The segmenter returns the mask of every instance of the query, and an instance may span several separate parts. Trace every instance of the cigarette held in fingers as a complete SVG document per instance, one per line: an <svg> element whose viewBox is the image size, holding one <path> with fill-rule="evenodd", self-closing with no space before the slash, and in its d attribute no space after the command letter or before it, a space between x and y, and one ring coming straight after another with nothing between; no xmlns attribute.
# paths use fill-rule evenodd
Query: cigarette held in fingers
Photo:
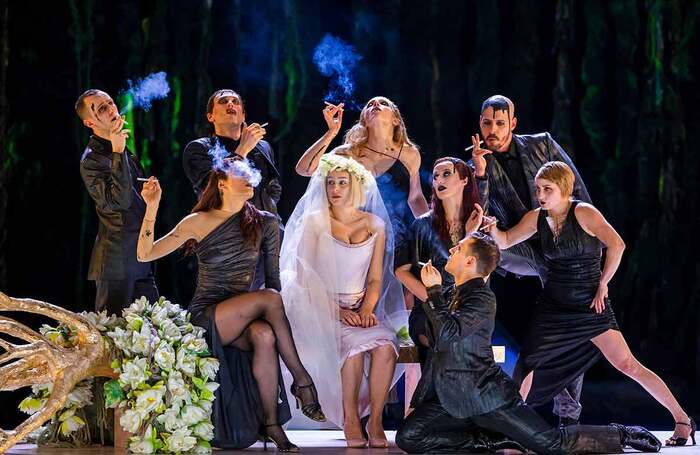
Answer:
<svg viewBox="0 0 700 455"><path fill-rule="evenodd" d="M470 146L464 149L466 151L470 150L474 148L474 145L473 145L471 146ZM484 142L485 141L481 140L479 141L479 145L483 144Z"/></svg>
<svg viewBox="0 0 700 455"><path fill-rule="evenodd" d="M485 230L497 224L497 221L492 221L492 222L486 225L481 227L480 230Z"/></svg>
<svg viewBox="0 0 700 455"><path fill-rule="evenodd" d="M266 127L269 123L270 122L266 122L260 125L261 129L262 128Z"/></svg>
<svg viewBox="0 0 700 455"><path fill-rule="evenodd" d="M137 181L146 182L150 181L149 180L149 178L137 177Z"/></svg>

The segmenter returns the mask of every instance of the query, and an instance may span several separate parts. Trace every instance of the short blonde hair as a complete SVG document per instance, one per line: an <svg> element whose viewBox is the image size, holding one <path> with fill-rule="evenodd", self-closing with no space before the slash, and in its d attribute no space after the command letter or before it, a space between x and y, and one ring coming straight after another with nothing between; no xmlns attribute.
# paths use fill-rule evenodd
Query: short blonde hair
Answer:
<svg viewBox="0 0 700 455"><path fill-rule="evenodd" d="M563 197L570 197L573 192L573 188L575 180L575 176L571 168L566 163L559 161L551 161L544 164L538 171L535 177L535 179L541 178L552 182L558 186L561 192Z"/></svg>

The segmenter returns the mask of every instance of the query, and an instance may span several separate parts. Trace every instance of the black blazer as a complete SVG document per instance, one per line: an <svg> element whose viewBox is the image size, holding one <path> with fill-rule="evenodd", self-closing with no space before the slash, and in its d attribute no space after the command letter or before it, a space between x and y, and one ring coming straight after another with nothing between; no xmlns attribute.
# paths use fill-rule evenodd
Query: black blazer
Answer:
<svg viewBox="0 0 700 455"><path fill-rule="evenodd" d="M590 203L591 200L584 183L575 166L567 154L553 139L549 132L532 135L512 135L523 167L524 174L530 190L530 201L524 204L518 196L509 178L497 160L491 154L485 156L487 163L486 175L484 179L478 179L478 186L482 203L489 214L497 217L501 229L509 229L517 224L526 212L539 207L536 195L534 178L541 165L549 161L561 161L570 166L575 176L573 195L575 199ZM469 164L473 166L473 160Z"/></svg>
<svg viewBox="0 0 700 455"><path fill-rule="evenodd" d="M454 417L465 418L490 412L511 404L519 398L518 386L496 365L493 356L491 338L495 323L496 301L494 294L480 277L447 290L452 302L449 306L438 285L428 289L429 300L422 304L433 332L432 348L412 400L413 407L437 397L447 412Z"/></svg>
<svg viewBox="0 0 700 455"><path fill-rule="evenodd" d="M82 156L80 164L80 172L87 191L95 203L96 212L99 220L98 233L93 249L88 274L88 280L120 280L145 278L152 274L153 267L152 263L139 263L136 258L136 247L146 205L140 195L140 183L135 178L144 176L138 160L127 150L122 153L112 153L111 141L92 135Z"/></svg>
<svg viewBox="0 0 700 455"><path fill-rule="evenodd" d="M262 173L263 180L254 190L254 195L251 201L258 209L277 214L277 204L280 200L282 189L279 179L279 173L274 163L272 148L268 142L261 140L247 156ZM229 156L233 156L238 142L228 138L219 136L198 138L190 143L185 147L183 154L183 164L184 170L193 187L195 193L198 198L206 186L208 177L212 167L212 159L208 154L209 149L214 146L216 139L229 152Z"/></svg>

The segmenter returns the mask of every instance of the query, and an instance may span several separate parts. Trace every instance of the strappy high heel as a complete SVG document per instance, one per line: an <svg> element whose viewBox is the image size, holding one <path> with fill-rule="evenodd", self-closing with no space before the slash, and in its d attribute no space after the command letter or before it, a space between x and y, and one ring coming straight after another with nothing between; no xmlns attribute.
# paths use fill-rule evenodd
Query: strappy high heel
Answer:
<svg viewBox="0 0 700 455"><path fill-rule="evenodd" d="M267 450L267 442L272 441L277 448L277 452L290 452L295 453L300 451L299 447L289 441L289 439L283 434L286 440L282 441L278 441L266 431L268 427L276 426L280 426L279 424L275 423L265 425L266 433L263 438L263 447L266 452Z"/></svg>
<svg viewBox="0 0 700 455"><path fill-rule="evenodd" d="M312 383L303 386L299 386L293 383L290 388L291 393L296 399L296 403L297 409L301 409L303 414L313 420L320 422L325 422L326 418L318 401L318 395L315 386L312 381ZM312 397L312 401L305 404L301 397L301 389L311 389Z"/></svg>
<svg viewBox="0 0 700 455"><path fill-rule="evenodd" d="M676 425L680 425L689 426L691 429L689 436L692 441L692 445L696 445L695 434L697 428L696 424L693 418L689 416L689 423L681 422L675 422ZM664 442L666 446L682 446L686 445L688 438L684 438L673 436Z"/></svg>

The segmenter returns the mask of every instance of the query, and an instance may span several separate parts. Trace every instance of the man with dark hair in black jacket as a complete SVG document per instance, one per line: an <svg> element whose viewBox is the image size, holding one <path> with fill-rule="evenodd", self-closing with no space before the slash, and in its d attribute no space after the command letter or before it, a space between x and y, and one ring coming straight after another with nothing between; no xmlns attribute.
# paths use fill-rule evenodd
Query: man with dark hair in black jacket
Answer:
<svg viewBox="0 0 700 455"><path fill-rule="evenodd" d="M514 103L503 95L494 95L484 101L481 108L480 128L485 144L483 150L479 145L479 136L475 135L471 140L474 146L472 159L469 163L473 166L480 192L480 198L485 211L499 219L501 229L508 229L516 225L525 213L539 207L534 186L534 178L540 167L549 161L563 161L573 170L575 177L573 197L584 202L591 202L587 189L570 157L547 132L530 135L513 134L517 124ZM547 272L538 237L534 237L502 252L499 268L520 276L538 276L542 280ZM554 413L558 415L562 425L577 423L581 412L580 399L583 378L582 374L573 381L559 394L554 398Z"/></svg>
<svg viewBox="0 0 700 455"><path fill-rule="evenodd" d="M490 237L471 235L452 248L445 270L455 277L455 286L442 293L440 272L429 262L421 271L421 278L428 291L428 300L422 304L432 330L431 351L412 401L413 410L396 436L396 443L401 449L410 453L441 452L470 452L493 451L505 448L527 449L544 454L595 453L622 453L625 446L648 452L659 452L660 441L644 428L619 425L595 426L579 425L560 428L551 427L521 399L516 384L494 363L491 338L495 323L496 298L485 282L498 263L500 256L499 248Z"/></svg>
<svg viewBox="0 0 700 455"><path fill-rule="evenodd" d="M96 284L95 310L121 315L121 310L127 307L136 299L144 296L152 302L158 298L152 263L139 263L136 258L136 245L145 210L145 204L140 194L141 185L136 178L143 177L143 172L137 159L126 147L129 130L123 128L125 122L111 97L101 90L91 89L80 95L75 104L75 109L83 124L93 131L82 157L80 164L80 173L89 194L94 201L99 221L98 233L92 253L88 275L88 280L94 280Z"/></svg>

